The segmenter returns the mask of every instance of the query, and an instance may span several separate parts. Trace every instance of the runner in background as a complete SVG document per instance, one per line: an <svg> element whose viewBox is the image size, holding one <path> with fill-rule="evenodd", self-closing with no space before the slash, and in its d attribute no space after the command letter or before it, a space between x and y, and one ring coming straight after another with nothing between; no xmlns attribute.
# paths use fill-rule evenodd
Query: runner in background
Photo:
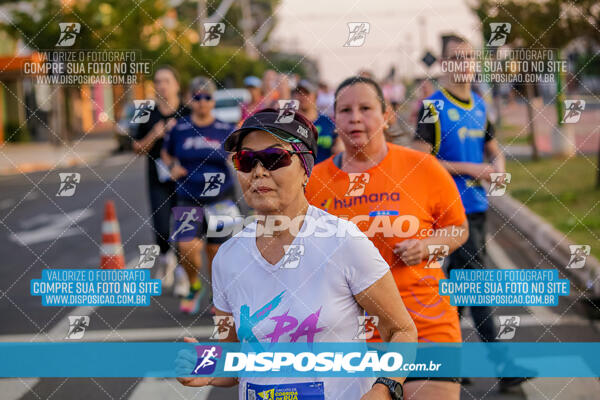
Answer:
<svg viewBox="0 0 600 400"><path fill-rule="evenodd" d="M277 93L276 100L287 100L291 99L291 93L290 78L286 74L280 73L278 76L276 87ZM276 102L270 106L277 109L279 108L278 102Z"/></svg>
<svg viewBox="0 0 600 400"><path fill-rule="evenodd" d="M262 80L263 107L269 107L273 105L277 108L277 100L279 94L277 88L278 79L278 75L276 71L271 69L269 69L264 72Z"/></svg>
<svg viewBox="0 0 600 400"><path fill-rule="evenodd" d="M400 82L396 82L395 68L392 68L389 75L385 80L382 86L382 89L388 110L386 122L388 126L385 130L385 137L388 142L406 147L410 147L412 144L413 134L412 129L407 129L408 125L404 120L400 112L400 105L404 103L405 97L405 86Z"/></svg>
<svg viewBox="0 0 600 400"><path fill-rule="evenodd" d="M170 171L171 178L176 181L177 207L188 207L175 222L171 239L177 242L179 253L179 260L185 269L190 283L189 294L181 301L180 310L185 313L194 314L199 312L202 298L210 284L211 264L218 247L229 237L216 237L208 232L208 220L211 215L239 215L239 210L234 202L234 186L228 163L228 156L221 145L233 128L232 125L216 120L212 114L215 102L212 96L216 90L215 84L209 78L198 77L193 79L190 85L191 107L191 115L180 119L165 138L161 156ZM202 271L202 253L206 249L208 262L207 271ZM207 245L203 245L206 237Z"/></svg>
<svg viewBox="0 0 600 400"><path fill-rule="evenodd" d="M315 126L318 132L318 154L315 163L323 161L331 156L343 151L343 144L335 131L335 126L333 122L329 117L318 112L316 103L317 97L317 88L310 82L306 80L300 80L293 93L292 98L299 101L299 110L303 116L307 117Z"/></svg>
<svg viewBox="0 0 600 400"><path fill-rule="evenodd" d="M329 89L328 85L324 82L320 82L318 86L317 100L316 101L318 112L327 116L331 118L333 117L333 110L334 96L333 91Z"/></svg>
<svg viewBox="0 0 600 400"><path fill-rule="evenodd" d="M494 136L494 128L489 120L485 101L471 89L471 80L475 72L470 70L473 50L472 46L462 38L455 36L450 36L442 50L442 57L449 62L465 63L466 69L453 69L457 71L466 71L458 80L453 73L447 73L440 89L425 100L435 101L426 107L422 105L419 113L414 148L435 155L452 176L460 193L467 216L470 234L467 242L449 257L448 276L452 269L486 269L486 213L488 206L486 191L482 185L482 181L490 182L492 173L505 173L505 159ZM492 308L487 306L469 307L473 321L482 342L496 342L497 331ZM521 382L526 378L500 378L501 389ZM501 353L492 356L501 358Z"/></svg>
<svg viewBox="0 0 600 400"><path fill-rule="evenodd" d="M347 79L337 87L335 99L335 123L345 147L345 151L315 166L306 193L310 203L338 216L345 216L356 221L359 228L370 238L388 264L406 307L416 325L420 342L462 342L457 309L438 294L438 284L445 276L438 262L429 262L432 246L448 246L449 253L461 246L468 236L466 218L457 188L449 174L433 156L385 142L384 134L386 111L382 90L376 82L368 78L353 77ZM405 385L405 398L417 400L424 399L459 399L460 385L452 378L425 379L408 376Z"/></svg>
<svg viewBox="0 0 600 400"><path fill-rule="evenodd" d="M432 95L435 91L434 83L430 79L426 79L421 80L418 84L418 86L415 90L416 93L415 96L417 100L412 103L410 116L408 121L411 126L416 126L418 120L419 114L423 104L423 100L427 98Z"/></svg>
<svg viewBox="0 0 600 400"><path fill-rule="evenodd" d="M175 204L175 184L169 178L165 167L160 158L164 135L173 127L177 119L189 114L189 109L182 104L180 96L180 84L177 71L172 67L165 65L157 68L153 79L155 95L155 107L150 113L149 121L138 125L133 142L133 150L138 154L144 154L147 158L147 181L153 229L156 243L160 246L160 254L156 269L156 276L162 279L163 287L170 287L173 283L173 270L175 265L167 265L167 253L170 248L169 240L169 225L171 209ZM175 292L180 291L178 290L186 285L176 285ZM163 173L159 174L159 168Z"/></svg>
<svg viewBox="0 0 600 400"><path fill-rule="evenodd" d="M249 91L251 97L250 102L241 105L241 119L240 124L250 115L259 110L263 108L263 104L262 81L257 77L253 76L249 76L244 79L244 84L245 88Z"/></svg>

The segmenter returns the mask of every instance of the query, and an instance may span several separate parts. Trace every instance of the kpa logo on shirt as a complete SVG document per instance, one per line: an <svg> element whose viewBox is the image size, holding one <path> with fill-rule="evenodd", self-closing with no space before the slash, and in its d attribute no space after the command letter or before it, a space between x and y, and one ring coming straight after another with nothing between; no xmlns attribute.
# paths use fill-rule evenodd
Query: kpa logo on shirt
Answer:
<svg viewBox="0 0 600 400"><path fill-rule="evenodd" d="M156 259L160 253L160 249L159 245L140 245L138 246L140 254L139 260L136 268L151 268L154 266Z"/></svg>
<svg viewBox="0 0 600 400"><path fill-rule="evenodd" d="M203 211L202 207L173 207L172 211L175 223L173 234L169 237L171 241L180 242L189 241L195 238L199 223L202 222L203 215Z"/></svg>
<svg viewBox="0 0 600 400"><path fill-rule="evenodd" d="M205 183L203 191L201 195L203 196L212 197L217 196L220 192L221 187L225 182L225 174L220 172L215 173L203 173Z"/></svg>
<svg viewBox="0 0 600 400"><path fill-rule="evenodd" d="M135 124L139 124L148 122L151 112L155 107L155 100L134 100L135 113L129 123Z"/></svg>
<svg viewBox="0 0 600 400"><path fill-rule="evenodd" d="M297 268L300 262L301 258L304 254L304 245L284 245L284 249L285 253L281 263L281 269L293 269Z"/></svg>
<svg viewBox="0 0 600 400"><path fill-rule="evenodd" d="M441 268L445 258L449 255L449 245L427 245L429 255L425 268ZM438 262L438 265L433 263Z"/></svg>
<svg viewBox="0 0 600 400"><path fill-rule="evenodd" d="M80 183L80 173L59 173L60 184L59 189L56 195L58 197L71 197L75 192L78 183Z"/></svg>
<svg viewBox="0 0 600 400"><path fill-rule="evenodd" d="M58 40L55 46L58 47L70 47L74 44L78 34L80 33L81 25L82 24L73 22L74 23L59 23L60 35Z"/></svg>
<svg viewBox="0 0 600 400"><path fill-rule="evenodd" d="M367 34L370 32L370 23L366 22L350 22L346 25L348 25L349 33L348 38L343 47L358 47L362 46L365 42Z"/></svg>
<svg viewBox="0 0 600 400"><path fill-rule="evenodd" d="M565 123L576 123L579 121L586 104L585 100L564 100L565 109L565 113L562 122Z"/></svg>
<svg viewBox="0 0 600 400"><path fill-rule="evenodd" d="M372 338L376 330L379 321L379 317L374 315L366 315L357 317L358 321L358 330L354 338L356 340L368 340Z"/></svg>
<svg viewBox="0 0 600 400"><path fill-rule="evenodd" d="M514 338L517 328L520 324L520 316L499 316L500 324L499 332L495 339L500 340L509 340Z"/></svg>
<svg viewBox="0 0 600 400"><path fill-rule="evenodd" d="M277 117L274 122L277 123L289 123L293 121L296 113L299 108L299 100L278 100L279 109L279 113Z"/></svg>
<svg viewBox="0 0 600 400"><path fill-rule="evenodd" d="M276 322L272 332L262 337L261 341L269 340L272 343L277 343L284 334L288 336L286 341L293 342L298 342L300 338L305 337L307 342L311 343L315 341L315 336L326 328L318 326L321 307L315 312L307 316L301 321L294 316L290 315L289 310L280 315L272 316L270 315L282 302L285 291L283 291L250 315L250 305L245 304L240 307L240 325L237 331L237 335L240 342L257 342L259 341L254 332L254 328L262 321L267 319Z"/></svg>
<svg viewBox="0 0 600 400"><path fill-rule="evenodd" d="M214 340L224 340L229 336L230 330L234 328L234 320L233 316L213 316L214 325L214 329L209 339Z"/></svg>
<svg viewBox="0 0 600 400"><path fill-rule="evenodd" d="M590 245L569 245L570 253L571 254L570 259L566 267L568 269L576 269L583 268L585 264L588 255L590 255L591 247Z"/></svg>
<svg viewBox="0 0 600 400"><path fill-rule="evenodd" d="M195 346L198 357L196 365L193 371L192 370L192 375L205 375L212 374L216 368L217 360L221 357L222 353L222 347L217 345L213 346L208 346L205 345L201 346Z"/></svg>
<svg viewBox="0 0 600 400"><path fill-rule="evenodd" d="M490 186L488 192L487 191L488 196L496 197L501 196L505 194L507 188L507 184L511 182L511 173L490 173L490 179L491 177Z"/></svg>
<svg viewBox="0 0 600 400"><path fill-rule="evenodd" d="M350 197L358 196L362 196L366 188L366 184L370 181L370 173L349 173L349 184L348 189L345 196L352 196Z"/></svg>
<svg viewBox="0 0 600 400"><path fill-rule="evenodd" d="M202 41L201 46L208 46L206 47L216 46L219 44L221 36L225 31L225 24L220 22L218 23L204 23L204 36Z"/></svg>
<svg viewBox="0 0 600 400"><path fill-rule="evenodd" d="M419 123L434 123L438 121L439 117L439 113L443 110L444 106L444 100L432 100L424 99L423 102L424 111Z"/></svg>
<svg viewBox="0 0 600 400"><path fill-rule="evenodd" d="M75 340L83 338L86 328L89 327L90 320L90 316L68 316L69 322L69 329L67 335L64 339Z"/></svg>
<svg viewBox="0 0 600 400"><path fill-rule="evenodd" d="M489 42L488 40L487 46L496 47L504 45L506 41L511 30L511 23L501 22L503 23L490 23L490 28L491 32Z"/></svg>

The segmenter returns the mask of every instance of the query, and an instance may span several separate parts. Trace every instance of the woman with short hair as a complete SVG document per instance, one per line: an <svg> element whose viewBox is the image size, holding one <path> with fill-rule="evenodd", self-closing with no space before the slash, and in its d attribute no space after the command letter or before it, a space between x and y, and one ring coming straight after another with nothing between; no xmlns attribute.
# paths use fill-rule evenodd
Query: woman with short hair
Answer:
<svg viewBox="0 0 600 400"><path fill-rule="evenodd" d="M311 174L317 149L317 132L312 123L298 113L284 123L278 110L265 109L246 119L242 127L231 134L225 144L226 150L234 152L233 159L246 201L256 212L257 220L221 246L213 262L213 279L214 301L217 316L232 317L234 325L225 341L281 343L286 342L354 342L364 312L379 315L379 331L387 342L416 342L416 330L396 288L388 266L372 243L351 223L333 216L309 204L303 192ZM318 399L402 399L402 378L314 378L241 378L239 383L239 399L247 399L254 393L293 387L299 392L298 398L307 398L307 391L317 390ZM232 386L238 384L235 378L196 378L177 378L186 386ZM179 371L193 370L196 358L178 359ZM270 217L282 221L283 225L270 223ZM323 236L315 232L331 232Z"/></svg>

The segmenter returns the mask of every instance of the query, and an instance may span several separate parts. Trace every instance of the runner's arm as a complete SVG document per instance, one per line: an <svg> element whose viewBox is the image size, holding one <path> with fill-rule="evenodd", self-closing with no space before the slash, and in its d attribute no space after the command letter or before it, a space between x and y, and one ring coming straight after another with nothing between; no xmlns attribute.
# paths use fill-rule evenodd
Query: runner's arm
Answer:
<svg viewBox="0 0 600 400"><path fill-rule="evenodd" d="M185 386L194 387L214 386L221 387L231 387L237 385L239 382L238 378L234 377L178 377L177 380ZM235 325L230 328L228 337L219 342L238 342L237 333L236 335ZM215 315L234 318L231 313L226 313L217 309ZM184 341L188 343L197 343L196 339L185 336Z"/></svg>
<svg viewBox="0 0 600 400"><path fill-rule="evenodd" d="M140 154L146 154L156 141L160 138L164 136L164 123L162 120L154 124L152 128L144 136L137 140L133 140L133 149L135 153Z"/></svg>
<svg viewBox="0 0 600 400"><path fill-rule="evenodd" d="M490 173L499 171L495 171L496 166L486 163L456 162L451 161L439 160L446 170L453 175L469 175L476 179L481 179L490 180ZM430 154L432 153L435 139L434 124L418 123L412 147L417 150ZM493 136L493 126L487 121L485 136L486 141L485 148L487 148L488 144L494 141ZM419 116L423 111L422 107Z"/></svg>
<svg viewBox="0 0 600 400"><path fill-rule="evenodd" d="M505 158L503 153L501 150L497 140L493 138L485 143L484 149L486 156L490 161L494 169L494 172L502 173L505 172Z"/></svg>
<svg viewBox="0 0 600 400"><path fill-rule="evenodd" d="M393 251L400 257L407 266L416 265L429 258L429 245L447 245L449 249L448 255L460 247L467 241L469 233L468 223L466 219L459 225L449 225L436 229L431 236L421 239L408 239L396 244Z"/></svg>
<svg viewBox="0 0 600 400"><path fill-rule="evenodd" d="M239 342L236 331L235 326L235 322L231 313L227 313L222 311L216 308L215 315L220 316L227 317L233 321L232 326L229 330L229 335L224 339L219 341L224 342ZM231 387L236 385L239 383L239 379L236 377L219 377L214 379L212 385L222 387Z"/></svg>
<svg viewBox="0 0 600 400"><path fill-rule="evenodd" d="M370 286L354 296L359 305L366 311L368 315L379 316L379 321L377 327L384 342L392 342L417 343L417 332L416 327L413 321L405 307L395 282L389 269L382 277ZM398 377L396 378L390 378L402 383L405 381L405 377ZM375 388L379 387L384 385L375 385Z"/></svg>

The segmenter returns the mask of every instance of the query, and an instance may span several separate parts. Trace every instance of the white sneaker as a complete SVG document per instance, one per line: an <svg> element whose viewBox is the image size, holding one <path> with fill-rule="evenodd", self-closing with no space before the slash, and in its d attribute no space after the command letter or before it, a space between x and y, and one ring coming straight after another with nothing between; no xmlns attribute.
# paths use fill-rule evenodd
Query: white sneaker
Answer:
<svg viewBox="0 0 600 400"><path fill-rule="evenodd" d="M162 287L166 289L173 287L175 278L175 270L177 266L177 260L176 256L172 250L169 250L166 254L164 258L164 275L162 279Z"/></svg>
<svg viewBox="0 0 600 400"><path fill-rule="evenodd" d="M173 292L174 296L179 297L184 297L188 295L190 290L189 285L189 280L186 273L184 269L181 265L177 265L175 270L174 287Z"/></svg>
<svg viewBox="0 0 600 400"><path fill-rule="evenodd" d="M154 278L156 279L160 279L161 281L161 285L164 289L166 286L165 278L166 268L166 258L164 254L160 254L156 260L155 265L153 269Z"/></svg>

